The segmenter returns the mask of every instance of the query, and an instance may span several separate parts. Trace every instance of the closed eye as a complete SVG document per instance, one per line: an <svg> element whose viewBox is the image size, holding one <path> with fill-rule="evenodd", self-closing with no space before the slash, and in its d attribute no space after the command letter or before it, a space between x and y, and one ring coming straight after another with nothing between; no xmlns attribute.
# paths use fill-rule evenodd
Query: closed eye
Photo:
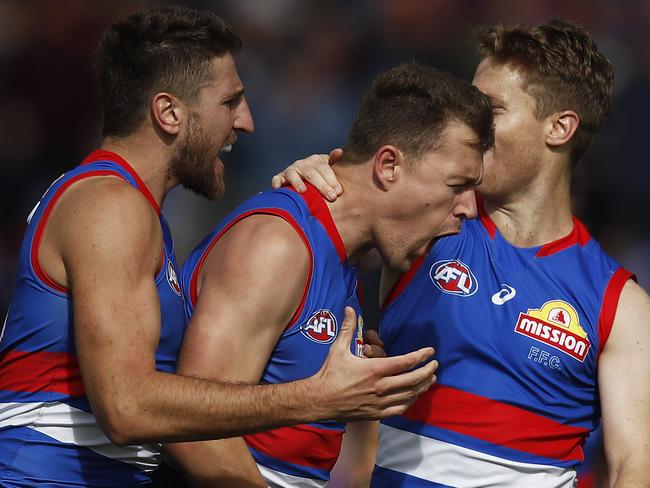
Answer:
<svg viewBox="0 0 650 488"><path fill-rule="evenodd" d="M455 184L448 184L447 186L453 189L455 193L460 193L464 191L472 188L476 185L474 181L470 181L470 182Z"/></svg>
<svg viewBox="0 0 650 488"><path fill-rule="evenodd" d="M242 88L223 101L223 104L228 106L228 107L232 109L236 107L241 103L244 98L244 89Z"/></svg>

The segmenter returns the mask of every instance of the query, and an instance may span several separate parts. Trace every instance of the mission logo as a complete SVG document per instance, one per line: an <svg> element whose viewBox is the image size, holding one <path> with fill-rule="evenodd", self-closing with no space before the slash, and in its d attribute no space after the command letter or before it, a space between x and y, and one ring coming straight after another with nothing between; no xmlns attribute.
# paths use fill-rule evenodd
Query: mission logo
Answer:
<svg viewBox="0 0 650 488"><path fill-rule="evenodd" d="M515 328L515 332L553 347L578 360L582 363L590 350L591 344L586 333L580 324L577 312L569 303L560 300L548 301L539 309L528 309L527 313L520 313Z"/></svg>

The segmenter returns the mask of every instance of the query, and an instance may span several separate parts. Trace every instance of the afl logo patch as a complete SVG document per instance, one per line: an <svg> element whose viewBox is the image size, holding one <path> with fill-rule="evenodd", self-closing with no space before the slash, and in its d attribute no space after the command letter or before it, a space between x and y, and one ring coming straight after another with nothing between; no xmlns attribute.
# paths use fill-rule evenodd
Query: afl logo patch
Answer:
<svg viewBox="0 0 650 488"><path fill-rule="evenodd" d="M310 317L306 323L301 326L300 330L303 335L312 341L323 344L327 344L333 342L337 335L337 321L332 312L326 309L321 309L316 312Z"/></svg>
<svg viewBox="0 0 650 488"><path fill-rule="evenodd" d="M182 294L180 285L175 271L171 260L168 260L166 272L167 280L172 290L179 296Z"/></svg>
<svg viewBox="0 0 650 488"><path fill-rule="evenodd" d="M478 281L468 266L459 260L444 260L434 263L430 269L429 275L434 285L444 293L466 297L473 295L478 289Z"/></svg>

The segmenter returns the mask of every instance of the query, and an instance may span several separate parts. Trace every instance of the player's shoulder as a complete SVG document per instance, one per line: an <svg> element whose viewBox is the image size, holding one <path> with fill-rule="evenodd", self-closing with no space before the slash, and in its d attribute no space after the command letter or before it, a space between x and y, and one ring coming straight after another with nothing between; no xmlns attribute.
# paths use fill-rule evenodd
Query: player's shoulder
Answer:
<svg viewBox="0 0 650 488"><path fill-rule="evenodd" d="M261 213L252 215L238 222L229 233L234 233L239 241L248 248L249 252L262 254L269 258L288 260L295 259L298 253L305 248L303 236L304 232L300 226L280 215Z"/></svg>
<svg viewBox="0 0 650 488"><path fill-rule="evenodd" d="M75 213L84 214L90 214L107 217L120 216L130 220L136 217L150 217L143 219L157 221L156 211L144 195L136 188L126 181L116 176L93 177L80 181L67 190L65 195L65 206L75 208Z"/></svg>
<svg viewBox="0 0 650 488"><path fill-rule="evenodd" d="M287 213L297 218L301 217L307 213L307 207L301 195L287 188L267 190L258 193L251 197L238 207L239 211L258 208L276 209L281 213Z"/></svg>
<svg viewBox="0 0 650 488"><path fill-rule="evenodd" d="M104 242L122 239L129 244L141 242L143 246L157 246L162 234L157 213L145 196L137 189L119 177L103 176L85 179L74 184L62 196L52 215L56 226L63 229L62 235L75 239L96 238Z"/></svg>
<svg viewBox="0 0 650 488"><path fill-rule="evenodd" d="M597 271L608 276L617 269L621 268L621 264L610 254L593 235L591 235L588 229L579 219L575 218L577 230L574 230L574 234L578 234L575 240L574 246L570 247L574 251L568 255L574 264L579 266L583 263L588 263L589 269L593 272ZM582 265L583 269L586 266Z"/></svg>

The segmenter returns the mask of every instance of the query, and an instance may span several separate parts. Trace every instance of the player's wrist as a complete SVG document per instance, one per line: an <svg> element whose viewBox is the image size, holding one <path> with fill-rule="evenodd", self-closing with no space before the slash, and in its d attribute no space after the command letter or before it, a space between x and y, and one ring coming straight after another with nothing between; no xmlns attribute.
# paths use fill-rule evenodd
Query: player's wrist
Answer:
<svg viewBox="0 0 650 488"><path fill-rule="evenodd" d="M318 373L311 377L301 380L295 382L297 390L295 396L299 410L304 417L301 421L304 423L308 423L336 418L338 413L331 405L331 395L328 395L320 380Z"/></svg>

